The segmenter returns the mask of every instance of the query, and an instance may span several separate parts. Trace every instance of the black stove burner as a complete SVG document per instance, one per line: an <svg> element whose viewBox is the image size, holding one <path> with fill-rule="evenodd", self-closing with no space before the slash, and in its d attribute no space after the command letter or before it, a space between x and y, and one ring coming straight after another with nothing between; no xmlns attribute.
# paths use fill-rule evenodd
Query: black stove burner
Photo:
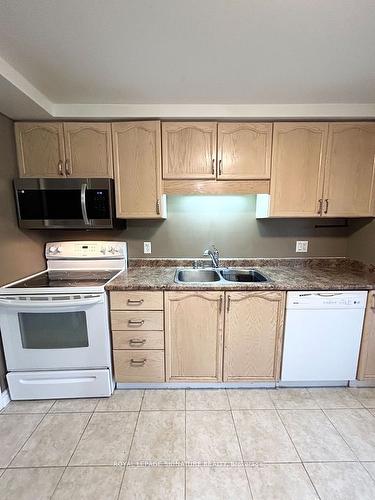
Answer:
<svg viewBox="0 0 375 500"><path fill-rule="evenodd" d="M58 288L62 287L99 286L105 285L108 281L118 273L118 270L114 271L92 271L89 270L85 271L49 271L34 277L26 279L8 288Z"/></svg>

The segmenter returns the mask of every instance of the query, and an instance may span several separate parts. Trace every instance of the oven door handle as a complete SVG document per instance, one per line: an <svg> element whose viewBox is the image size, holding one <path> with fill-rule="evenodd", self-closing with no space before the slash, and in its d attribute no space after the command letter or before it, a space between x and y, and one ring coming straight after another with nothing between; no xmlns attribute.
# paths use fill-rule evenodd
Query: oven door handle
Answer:
<svg viewBox="0 0 375 500"><path fill-rule="evenodd" d="M49 296L47 300L44 299L38 300L36 298L25 300L13 299L9 297L0 298L0 307L24 309L32 309L44 307L48 308L58 306L66 307L75 306L83 306L95 304L103 301L103 297L102 294L89 294L91 295L78 296L61 296L66 298L59 298L56 296Z"/></svg>
<svg viewBox="0 0 375 500"><path fill-rule="evenodd" d="M87 183L82 183L81 188L81 196L80 198L81 202L81 206L82 214L85 225L90 225L90 221L89 221L87 213L86 200Z"/></svg>

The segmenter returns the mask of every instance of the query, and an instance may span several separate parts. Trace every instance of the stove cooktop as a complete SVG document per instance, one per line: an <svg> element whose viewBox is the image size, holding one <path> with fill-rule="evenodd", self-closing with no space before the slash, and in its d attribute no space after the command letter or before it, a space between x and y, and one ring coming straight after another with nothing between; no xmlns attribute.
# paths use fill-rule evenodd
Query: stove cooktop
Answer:
<svg viewBox="0 0 375 500"><path fill-rule="evenodd" d="M119 270L111 271L77 271L55 271L47 271L44 273L24 280L16 284L11 285L9 288L17 288L21 289L26 288L56 288L65 287L100 286L104 285L119 272Z"/></svg>

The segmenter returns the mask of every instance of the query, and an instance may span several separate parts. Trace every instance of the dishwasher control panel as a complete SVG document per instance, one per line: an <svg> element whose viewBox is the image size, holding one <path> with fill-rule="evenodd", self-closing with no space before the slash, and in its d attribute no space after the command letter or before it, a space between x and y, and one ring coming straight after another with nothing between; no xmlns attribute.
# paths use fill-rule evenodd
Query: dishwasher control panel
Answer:
<svg viewBox="0 0 375 500"><path fill-rule="evenodd" d="M287 297L287 309L307 309L346 308L356 308L361 309L366 307L367 295L367 291L320 291L303 291L299 292L288 292Z"/></svg>

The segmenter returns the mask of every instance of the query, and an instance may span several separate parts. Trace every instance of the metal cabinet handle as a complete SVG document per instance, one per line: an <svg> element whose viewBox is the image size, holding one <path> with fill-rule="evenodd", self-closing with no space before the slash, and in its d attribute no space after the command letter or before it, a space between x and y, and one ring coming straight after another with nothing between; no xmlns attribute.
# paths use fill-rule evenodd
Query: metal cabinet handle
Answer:
<svg viewBox="0 0 375 500"><path fill-rule="evenodd" d="M219 310L220 314L222 311L223 301L223 297L224 296L220 295Z"/></svg>
<svg viewBox="0 0 375 500"><path fill-rule="evenodd" d="M160 202L159 198L156 202L156 214L159 215L160 215Z"/></svg>
<svg viewBox="0 0 375 500"><path fill-rule="evenodd" d="M220 159L219 162L219 175L222 175L222 159Z"/></svg>
<svg viewBox="0 0 375 500"><path fill-rule="evenodd" d="M65 174L68 176L72 174L72 168L71 168L69 159L66 159L65 162Z"/></svg>
<svg viewBox="0 0 375 500"><path fill-rule="evenodd" d="M322 214L323 200L324 199L319 199L318 204L318 209L317 213L320 215Z"/></svg>
<svg viewBox="0 0 375 500"><path fill-rule="evenodd" d="M372 304L371 307L370 305L371 309L375 309L375 292L372 296Z"/></svg>
<svg viewBox="0 0 375 500"><path fill-rule="evenodd" d="M131 326L142 326L144 324L144 320L139 320L132 319L128 320L128 325Z"/></svg>
<svg viewBox="0 0 375 500"><path fill-rule="evenodd" d="M328 212L329 205L329 201L327 198L325 201L325 205L324 214L327 214Z"/></svg>
<svg viewBox="0 0 375 500"><path fill-rule="evenodd" d="M212 163L211 172L213 176L215 173L215 158L212 159Z"/></svg>
<svg viewBox="0 0 375 500"><path fill-rule="evenodd" d="M64 175L63 168L63 163L61 159L58 163L58 171L59 175L63 176Z"/></svg>
<svg viewBox="0 0 375 500"><path fill-rule="evenodd" d="M127 301L128 306L129 305L142 305L144 301L144 299L135 300L129 299Z"/></svg>
<svg viewBox="0 0 375 500"><path fill-rule="evenodd" d="M137 360L132 358L130 361L130 365L135 367L144 366L146 364L147 358L143 358L142 360Z"/></svg>
<svg viewBox="0 0 375 500"><path fill-rule="evenodd" d="M130 339L129 341L129 345L133 346L134 345L144 345L146 341L146 339L139 339L133 338L135 339Z"/></svg>
<svg viewBox="0 0 375 500"><path fill-rule="evenodd" d="M230 303L231 299L230 295L228 295L227 300L227 313L229 313L230 307Z"/></svg>

